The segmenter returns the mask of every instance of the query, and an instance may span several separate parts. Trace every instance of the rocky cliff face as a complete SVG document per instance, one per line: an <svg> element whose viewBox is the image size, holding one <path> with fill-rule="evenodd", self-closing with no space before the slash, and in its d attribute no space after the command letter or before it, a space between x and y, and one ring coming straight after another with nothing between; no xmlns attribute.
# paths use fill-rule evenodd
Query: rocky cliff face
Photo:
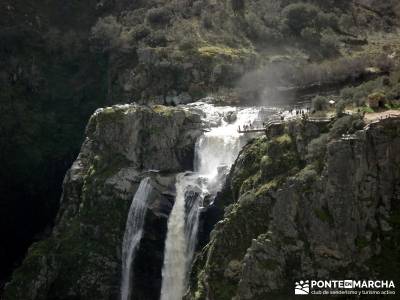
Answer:
<svg viewBox="0 0 400 300"><path fill-rule="evenodd" d="M245 147L236 162L224 191L217 201L226 206L224 218L217 224L211 234L209 243L198 256L193 268L190 290L185 299L208 299L213 300L236 299L266 299L272 295L287 299L292 299L294 281L310 278L314 279L351 278L370 278L398 280L399 258L400 170L400 119L389 119L374 123L360 131L360 122L345 116L332 124L321 124L302 121L287 125L286 133L269 139L259 138ZM351 132L350 136L342 137L343 132Z"/></svg>
<svg viewBox="0 0 400 300"><path fill-rule="evenodd" d="M211 210L205 210L201 234L201 248L194 263L190 281L190 290L184 299L237 300L256 300L278 295L283 299L290 299L293 292L293 282L298 279L369 278L398 280L399 263L400 205L400 119L386 119L366 126L358 116L345 116L330 122L296 121L274 128L266 136L255 139L245 146L233 166L223 190L218 196ZM134 266L132 283L134 300L158 300L161 283L161 272L168 217L173 206L175 173L192 168L195 141L202 132L201 111L182 107L142 106L131 104L100 109L92 117L86 129L87 137L77 159L65 177L57 223L50 237L33 245L21 267L17 269L5 290L4 299L117 299L119 294L121 267L121 246L130 203L141 179L150 175L153 190L146 215L144 233ZM219 214L218 210L225 210L224 218L215 225L206 244L208 229Z"/></svg>
<svg viewBox="0 0 400 300"><path fill-rule="evenodd" d="M225 95L220 100L264 99L265 84L277 100L296 93L298 88L286 90L285 97L275 91L275 87L308 86L328 80L340 81L376 64L363 66L363 62L379 56L377 67L382 66L382 45L387 53L400 52L390 46L399 40L396 35L392 42L384 40L362 49L368 32L396 30L399 13L397 0L375 1L365 0L361 6L352 1L280 0L271 1L251 0L197 0L175 1L153 0L142 1L110 0L31 1L23 0L0 0L0 96L2 121L0 131L0 193L5 196L0 212L0 235L8 242L0 244L0 289L33 241L43 238L53 226L61 190L62 179L79 151L87 119L96 108L117 103L129 103L133 99L147 103L187 103L203 97L209 93ZM322 66L321 71L315 69L322 60L342 55L362 57L356 61L332 62L337 68L332 72ZM267 66L240 81L240 87L236 92L237 82L242 76L262 66ZM305 72L310 62L317 62ZM303 82L302 78L312 77Z"/></svg>
<svg viewBox="0 0 400 300"><path fill-rule="evenodd" d="M87 137L77 159L65 177L60 211L57 218L57 223L50 238L35 244L31 247L23 264L14 274L11 282L6 287L4 299L116 299L119 293L121 266L121 247L129 206L141 178L149 175L154 189L146 217L145 234L137 257L141 262L134 271L137 299L158 299L166 224L173 201L175 172L192 168L195 140L201 133L201 124L199 115L184 108L167 108L162 106L146 107L134 105L112 106L99 110L93 115L87 127Z"/></svg>

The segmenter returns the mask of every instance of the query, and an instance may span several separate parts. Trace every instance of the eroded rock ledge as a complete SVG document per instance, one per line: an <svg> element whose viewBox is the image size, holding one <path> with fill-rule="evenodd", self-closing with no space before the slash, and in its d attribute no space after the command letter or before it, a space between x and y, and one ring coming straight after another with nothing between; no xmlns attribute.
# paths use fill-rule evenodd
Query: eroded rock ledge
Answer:
<svg viewBox="0 0 400 300"><path fill-rule="evenodd" d="M211 233L209 242L196 259L192 273L190 290L185 299L231 300L285 299L292 299L294 280L311 279L353 278L384 279L398 280L400 223L400 119L387 119L363 128L360 120L347 116L331 124L321 125L303 121L288 124L285 134L268 139L264 137L255 140L246 146L238 157L223 191L217 200L220 207L225 207L225 215ZM351 135L342 136L343 132Z"/></svg>

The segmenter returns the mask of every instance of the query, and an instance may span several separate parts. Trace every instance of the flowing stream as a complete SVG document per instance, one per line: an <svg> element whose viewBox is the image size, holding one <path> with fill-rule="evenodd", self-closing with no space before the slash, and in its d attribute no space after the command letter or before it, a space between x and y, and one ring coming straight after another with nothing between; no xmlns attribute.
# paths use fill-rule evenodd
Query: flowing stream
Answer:
<svg viewBox="0 0 400 300"><path fill-rule="evenodd" d="M130 287L132 263L134 260L136 252L139 247L140 241L142 237L143 231L145 214L147 209L147 201L151 192L152 188L150 184L150 178L148 177L142 180L133 198L130 208L128 216L123 240L122 253L122 269L121 294L121 300L128 300L130 296L131 291Z"/></svg>
<svg viewBox="0 0 400 300"><path fill-rule="evenodd" d="M232 165L237 157L247 138L238 132L238 127L247 124L256 124L260 118L261 108L216 107L205 103L199 103L191 105L203 112L203 121L210 125L210 130L202 135L197 141L195 149L195 172L178 173L176 183L176 199L168 221L168 231L165 246L162 276L161 300L181 300L187 288L187 280L196 246L199 217L199 208L203 206L203 201L208 198L212 202L216 194L220 189Z"/></svg>

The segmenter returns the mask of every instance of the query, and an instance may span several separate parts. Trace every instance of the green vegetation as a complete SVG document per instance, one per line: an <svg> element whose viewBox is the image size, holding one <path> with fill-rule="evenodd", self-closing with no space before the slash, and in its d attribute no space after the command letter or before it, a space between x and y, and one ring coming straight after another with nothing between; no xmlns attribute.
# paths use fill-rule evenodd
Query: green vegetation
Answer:
<svg viewBox="0 0 400 300"><path fill-rule="evenodd" d="M223 226L216 230L213 245L207 257L207 262L211 262L208 266L207 274L212 274L212 278L206 278L210 284L215 296L218 299L231 299L235 294L237 287L237 283L236 279L223 277L223 271L233 259L240 261L245 254L253 239L257 238L261 234L267 232L268 228L268 211L270 208L269 203L266 199L262 200L255 198L254 194L250 192L241 196L241 200L234 204L233 208L225 218L226 222ZM223 237L228 237L230 246L226 248L226 239ZM223 266L222 275L220 266ZM273 268L273 262L269 266Z"/></svg>
<svg viewBox="0 0 400 300"><path fill-rule="evenodd" d="M364 237L357 237L355 241L356 246L361 250L362 249L368 246L369 245L369 241Z"/></svg>
<svg viewBox="0 0 400 300"><path fill-rule="evenodd" d="M284 23L289 29L294 36L302 38L302 42L308 47L317 46L323 56L329 56L337 54L338 41L334 31L338 29L338 17L333 13L325 13L318 7L312 4L297 2L299 3L290 4L284 8L283 13L284 18Z"/></svg>
<svg viewBox="0 0 400 300"><path fill-rule="evenodd" d="M310 191L313 184L319 177L319 172L320 172L317 168L317 167L321 168L320 166L316 166L316 164L307 164L306 167L301 170L295 176L296 180L297 180L301 183L303 187L303 191L306 193Z"/></svg>
<svg viewBox="0 0 400 300"><path fill-rule="evenodd" d="M0 260L0 268L7 276L37 235L47 227L51 227L58 207L62 181L66 171L76 157L84 137L85 126L89 117L97 108L117 103L139 102L146 103L150 100L160 104L171 95L189 94L193 101L210 93L234 88L243 74L265 65L272 76L243 82L247 87L251 81L251 97L256 98L258 92L265 89L265 81L274 85L283 78L282 82L300 86L317 83L342 82L364 73L367 66L377 67L383 71L391 70L392 66L386 56L378 56L373 60L368 57L353 57L366 35L381 30L385 32L394 29L399 10L396 1L368 1L374 13L353 6L352 1L281 0L163 1L136 1L124 4L112 1L38 1L30 2L17 0L5 3L1 8L3 13L0 23L0 110L2 121L0 125L0 192L5 198L0 215L4 223L1 234L8 243L4 243L0 252L6 254ZM268 187L274 188L269 172L286 171L290 163L297 164L297 158L285 145L291 144L285 137L268 146L266 141L258 141L245 161L249 166L249 173L239 174L233 184L235 193L239 193L243 182L248 179L246 189L252 189L256 182L261 181ZM387 108L400 108L400 76L399 72L391 74L389 83L374 81L342 92L347 105L363 106L369 94L381 91L389 102ZM284 149L282 160L272 161L266 147ZM117 111L107 110L100 117L113 119L122 117ZM167 109L161 109L159 113L170 113ZM264 166L261 171L258 163Z"/></svg>
<svg viewBox="0 0 400 300"><path fill-rule="evenodd" d="M324 165L325 160L325 156L328 142L329 142L329 135L327 134L322 134L321 136L313 140L308 144L308 148L307 159L316 166L316 171L321 172Z"/></svg>
<svg viewBox="0 0 400 300"><path fill-rule="evenodd" d="M365 68L372 66L381 67L387 64L387 60L382 57L340 57L343 49L350 50L352 46L351 41L362 40L356 37L372 24L374 29L383 29L388 19L383 21L370 16L369 22L355 18L353 3L344 1L327 2L315 1L260 1L226 0L215 3L199 1L181 3L174 1L167 3L153 0L127 7L121 14L111 14L98 19L91 31L91 45L101 53L109 53L112 58L112 63L126 60L130 53L137 51L138 57L132 59L135 63L116 67L118 72L111 72L121 85L112 89L114 97L152 98L166 95L172 90L179 92L188 92L192 84L203 85L203 90L214 91L224 87L233 88L233 82L238 81L244 72L262 66L276 56L287 57L289 64L298 69L299 74L292 83L301 85L302 81L309 82L339 81L365 72ZM220 65L224 65L224 75L216 80L214 71ZM310 57L311 63L302 63L303 57ZM325 62L327 58L338 58L334 63ZM324 61L321 70L316 72L316 66L320 65ZM133 68L135 76L131 77L127 75ZM357 11L362 16L365 11ZM385 10L395 9L385 7Z"/></svg>
<svg viewBox="0 0 400 300"><path fill-rule="evenodd" d="M271 190L274 190L279 186L280 180L281 182L280 178L276 178L269 181L263 185L256 191L255 196L258 197L268 194Z"/></svg>
<svg viewBox="0 0 400 300"><path fill-rule="evenodd" d="M93 160L93 165L89 172L89 176L96 176L96 180L105 180L116 174L123 166L128 166L129 162L124 156L120 154L116 155L108 155L106 153L100 154L95 156Z"/></svg>
<svg viewBox="0 0 400 300"><path fill-rule="evenodd" d="M370 102L377 103L385 103L381 108L391 109L395 109L400 106L400 96L398 93L400 83L395 75L397 72L397 67L390 72L390 76L379 76L375 79L364 82L363 83L353 87L346 87L341 90L339 100L335 99L336 101L335 108L337 117L342 117L346 107L352 108L356 108L361 112L365 112L367 113L374 112L374 107L370 107L368 106ZM324 112L328 111L330 107L329 103L330 97L318 95L312 99L312 106L315 112Z"/></svg>
<svg viewBox="0 0 400 300"><path fill-rule="evenodd" d="M229 207L225 210L224 219L215 226L210 242L200 255L201 261L193 273L191 293L203 300L211 293L219 299L231 299L235 297L241 297L244 285L252 294L251 299L257 299L258 286L269 286L263 283L251 284L258 279L258 275L268 271L279 276L282 269L286 270L305 261L298 254L309 257L315 269L321 268L335 274L346 274L350 271L361 275L367 272L381 271L376 275L398 279L399 259L398 226L400 222L396 201L391 201L393 214L382 216L392 226L393 232L386 224L384 232L377 226L370 230L361 215L344 211L349 203L358 212L358 204L362 202L376 203L376 191L370 191L370 199L364 199L360 192L369 181L365 179L364 174L370 174L369 166L371 162L359 164L370 152L375 153L376 149L364 149L364 145L370 145L375 138L387 140L399 135L398 123L393 122L368 133L365 140L354 141L336 141L345 133L352 133L364 126L361 116L355 114L339 116L327 125L317 125L303 120L293 121L286 129L292 135L284 134L268 139L264 137L255 139L245 146L232 169L228 183L234 191ZM355 226L351 233L354 238L354 243L351 248L339 245L335 238L327 242L327 238L339 234L347 222L365 225ZM223 276L232 260L242 261L243 273L235 277ZM355 262L365 260L365 256L379 252L379 245L383 245L382 252L372 260L373 268L365 270L363 266L354 268ZM347 154L349 149L355 151L355 147L363 147L363 155L355 153L348 164L342 164L336 160ZM273 246L261 244L259 232L263 229L276 239L267 241ZM294 226L299 235L286 237L285 230L280 231L281 224L289 224L290 229ZM351 197L335 194L336 189L351 193ZM387 176L398 176L396 165ZM313 232L320 232L319 242L315 243ZM351 180L354 169L360 172L357 179ZM288 278L292 279L293 273L284 273L284 281ZM328 162L325 155L329 146L331 158ZM367 226L365 237L363 235L363 226ZM348 258L350 263L340 266ZM385 130L383 137L377 132ZM307 153L302 148L308 144ZM338 267L331 267L335 260ZM310 238L315 246L310 246ZM283 258L284 262L273 258ZM300 161L305 156L306 162ZM269 294L259 299L268 298ZM252 239L252 247L248 242ZM290 167L285 164L288 160ZM378 209L373 205L372 210Z"/></svg>
<svg viewBox="0 0 400 300"><path fill-rule="evenodd" d="M124 112L123 109L114 107L108 107L104 109L99 114L94 117L95 118L97 123L106 124L122 121Z"/></svg>
<svg viewBox="0 0 400 300"><path fill-rule="evenodd" d="M161 114L167 116L172 116L174 112L174 108L172 107L163 106L159 105L156 105L152 107L153 111L159 114Z"/></svg>
<svg viewBox="0 0 400 300"><path fill-rule="evenodd" d="M367 99L380 99L388 101L387 105L391 107L392 105L396 106L396 103L392 104L392 101L400 99L400 82L396 74L398 73L397 68L391 72L389 77L387 76L382 76L377 78L373 80L367 81L355 87L351 87L345 88L341 91L341 96L347 105L353 105L357 107L361 107L367 105Z"/></svg>
<svg viewBox="0 0 400 300"><path fill-rule="evenodd" d="M324 207L323 208L317 209L314 211L319 220L328 224L331 225L333 224L333 218L330 214L328 209Z"/></svg>
<svg viewBox="0 0 400 300"><path fill-rule="evenodd" d="M351 134L358 130L362 129L365 125L360 115L350 115L352 116L347 115L340 118L335 121L332 126L329 133L330 138L337 138L343 135L344 134Z"/></svg>
<svg viewBox="0 0 400 300"><path fill-rule="evenodd" d="M321 96L317 96L312 99L312 108L316 111L325 111L328 107L329 106L328 99L325 97Z"/></svg>
<svg viewBox="0 0 400 300"><path fill-rule="evenodd" d="M146 14L146 18L148 22L152 25L158 25L158 24L162 25L168 23L169 21L172 17L172 13L169 9L168 7L156 7L148 10Z"/></svg>
<svg viewBox="0 0 400 300"><path fill-rule="evenodd" d="M277 137L272 140L268 140L264 137L253 141L244 148L235 165L232 180L232 190L234 197L238 196L257 187L257 194L263 193L277 186L280 181L279 176L284 174L296 172L300 162L293 142L291 138L287 133ZM247 166L241 168L238 166Z"/></svg>
<svg viewBox="0 0 400 300"><path fill-rule="evenodd" d="M370 113L374 113L375 111L371 108L369 106L365 106L361 108L361 112Z"/></svg>
<svg viewBox="0 0 400 300"><path fill-rule="evenodd" d="M336 104L335 110L336 108L336 113L337 117L339 117L343 116L344 110L345 112L346 105L345 101L341 100Z"/></svg>
<svg viewBox="0 0 400 300"><path fill-rule="evenodd" d="M239 195L240 190L243 183L246 179L252 176L258 172L261 159L266 152L267 146L267 142L266 138L262 138L254 140L244 147L241 153L245 153L245 155L240 154L235 166L246 166L246 168L234 168L235 172L232 179L232 190L234 196Z"/></svg>

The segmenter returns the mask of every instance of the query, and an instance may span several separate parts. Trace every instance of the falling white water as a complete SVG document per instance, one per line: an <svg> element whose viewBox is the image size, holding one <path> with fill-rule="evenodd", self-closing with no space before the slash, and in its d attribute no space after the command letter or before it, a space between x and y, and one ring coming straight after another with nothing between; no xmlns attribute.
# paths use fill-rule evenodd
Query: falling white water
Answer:
<svg viewBox="0 0 400 300"><path fill-rule="evenodd" d="M150 178L148 177L142 180L137 191L134 196L131 204L128 216L123 240L122 253L122 270L121 293L121 300L128 300L131 292L130 287L132 263L134 260L137 249L138 249L143 232L144 220L147 207L147 201L152 188L150 184Z"/></svg>
<svg viewBox="0 0 400 300"><path fill-rule="evenodd" d="M198 218L199 194L196 195L193 187L199 186L197 182L198 177L188 173L182 173L177 175L176 186L176 196L175 203L168 221L168 231L164 254L164 264L162 273L163 279L161 293L161 300L166 300L181 299L184 293L186 282L186 275L194 252L195 236L198 225ZM186 201L190 192L193 192L189 206Z"/></svg>
<svg viewBox="0 0 400 300"><path fill-rule="evenodd" d="M249 138L238 132L238 126L253 124L256 128L262 112L262 108L258 107L245 108L223 107L208 107L206 119L212 120L219 119L219 123L216 127L212 127L209 132L204 133L198 140L196 144L195 155L195 171L205 178L207 183L205 188L209 194L214 195L219 191L229 169L236 159L240 151ZM225 120L227 115L232 115L236 117L235 121L230 123Z"/></svg>
<svg viewBox="0 0 400 300"><path fill-rule="evenodd" d="M238 133L238 126L248 125L250 123L254 124L259 117L260 108L215 107L204 102L191 105L204 113L204 121L211 125L210 131L205 133L198 139L195 149L195 172L190 172L178 174L176 182L176 196L175 203L168 221L168 230L164 255L164 264L162 272L162 279L161 300L181 300L187 288L187 278L191 265L196 245L199 216L199 209L202 205L203 199L207 196L214 197L221 187L227 173L237 156L246 139L243 135Z"/></svg>

